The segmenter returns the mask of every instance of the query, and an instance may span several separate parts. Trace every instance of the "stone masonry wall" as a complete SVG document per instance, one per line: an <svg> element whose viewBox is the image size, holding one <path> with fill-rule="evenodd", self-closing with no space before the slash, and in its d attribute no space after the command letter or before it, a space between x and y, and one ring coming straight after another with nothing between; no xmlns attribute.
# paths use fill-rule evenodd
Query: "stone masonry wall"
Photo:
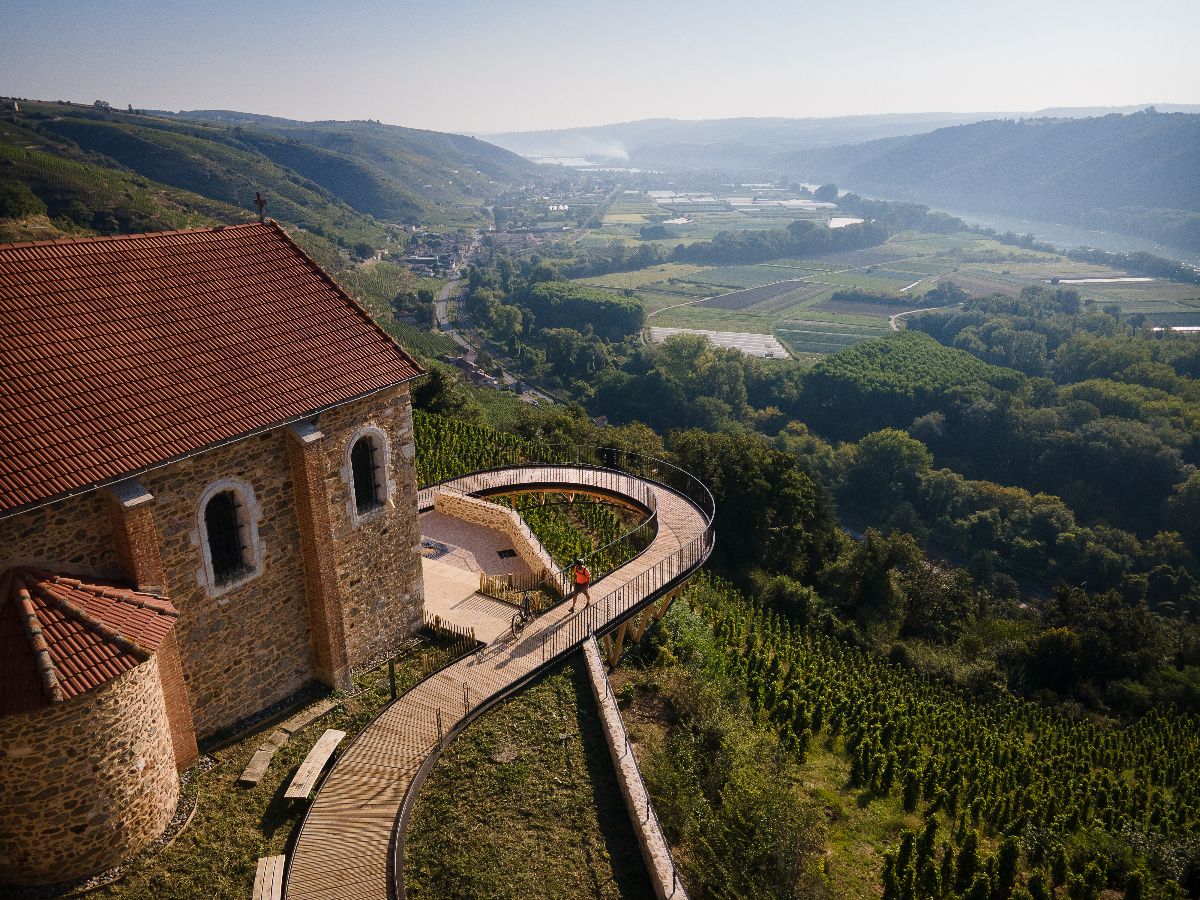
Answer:
<svg viewBox="0 0 1200 900"><path fill-rule="evenodd" d="M323 436L337 581L341 598L349 663L354 666L375 658L415 632L421 625L423 602L419 524L416 506L415 448L409 388L402 386L323 413L316 424ZM353 488L348 465L348 449L366 429L377 429L387 435L389 496L384 506L359 518L353 511Z"/></svg>
<svg viewBox="0 0 1200 900"><path fill-rule="evenodd" d="M44 567L57 573L104 578L119 578L123 569L114 546L108 505L97 493L92 492L0 520L0 573L13 565L34 565Z"/></svg>
<svg viewBox="0 0 1200 900"><path fill-rule="evenodd" d="M155 498L154 517L159 530L169 598L181 613L175 628L187 691L193 707L196 734L202 738L294 693L314 678L302 563L285 432L279 429L207 452L141 476L140 481ZM235 479L250 486L258 512L259 569L255 576L228 589L213 591L207 584L201 545L200 501L208 486L222 479ZM243 509L242 515L255 515L255 509Z"/></svg>
<svg viewBox="0 0 1200 900"><path fill-rule="evenodd" d="M277 429L140 475L138 481L154 497L152 510L161 543L166 593L181 614L175 629L184 678L198 737L208 736L299 690L316 677L299 528L285 428ZM330 508L336 578L350 666L377 657L420 628L423 602L412 417L408 387L402 386L323 413L318 420ZM124 574L113 533L111 502L95 492L0 521L0 571L14 564L38 564L57 572L119 579ZM201 498L207 488L229 478L252 488L254 504L242 513L256 517L258 568L254 576L223 590L208 586L201 542ZM359 518L352 510L352 480L348 478L348 447L366 427L387 435L389 493L386 505Z"/></svg>
<svg viewBox="0 0 1200 900"><path fill-rule="evenodd" d="M156 656L96 689L64 703L26 713L0 718L0 883L32 884L63 881L103 871L137 852L161 834L176 809L179 785Z"/></svg>
<svg viewBox="0 0 1200 900"><path fill-rule="evenodd" d="M520 516L515 510L455 491L440 489L434 492L434 508L439 512L478 525L501 532L510 539L519 556L532 573L539 574L549 571L554 571L556 567L551 556L528 530Z"/></svg>

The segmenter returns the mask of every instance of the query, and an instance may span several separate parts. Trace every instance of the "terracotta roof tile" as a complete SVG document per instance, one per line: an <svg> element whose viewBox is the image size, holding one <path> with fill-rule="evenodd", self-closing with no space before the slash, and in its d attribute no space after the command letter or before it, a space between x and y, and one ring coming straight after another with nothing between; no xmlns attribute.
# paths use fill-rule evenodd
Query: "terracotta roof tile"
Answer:
<svg viewBox="0 0 1200 900"><path fill-rule="evenodd" d="M420 375L422 371L275 223L92 239L0 245L0 515L101 484L235 438L305 416Z"/></svg>
<svg viewBox="0 0 1200 900"><path fill-rule="evenodd" d="M0 715L29 711L56 702L64 702L102 684L149 659L177 621L178 613L167 599L109 583L90 584L37 569L21 567L8 570L0 578Z"/></svg>

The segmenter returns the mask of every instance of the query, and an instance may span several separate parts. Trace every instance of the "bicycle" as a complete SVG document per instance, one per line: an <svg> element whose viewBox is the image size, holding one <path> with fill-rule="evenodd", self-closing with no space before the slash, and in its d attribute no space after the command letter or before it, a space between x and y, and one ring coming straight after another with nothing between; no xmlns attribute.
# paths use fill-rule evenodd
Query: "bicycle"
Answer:
<svg viewBox="0 0 1200 900"><path fill-rule="evenodd" d="M526 625L536 617L532 607L532 598L530 592L524 592L519 611L512 616L511 625L511 633L514 638L518 636L524 629Z"/></svg>

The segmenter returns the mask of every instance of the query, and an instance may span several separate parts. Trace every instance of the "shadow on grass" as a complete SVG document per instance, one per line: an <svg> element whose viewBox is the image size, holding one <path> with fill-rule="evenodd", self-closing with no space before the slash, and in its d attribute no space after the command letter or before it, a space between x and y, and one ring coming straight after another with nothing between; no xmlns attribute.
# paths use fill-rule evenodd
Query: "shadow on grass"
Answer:
<svg viewBox="0 0 1200 900"><path fill-rule="evenodd" d="M618 784L612 759L604 735L585 664L581 661L573 667L572 680L578 702L575 709L581 736L586 770L595 797L597 818L604 844L612 861L612 870L622 898L653 898L654 894L626 806Z"/></svg>
<svg viewBox="0 0 1200 900"><path fill-rule="evenodd" d="M272 840L279 829L292 830L302 816L309 803L284 798L284 794L299 768L298 764L289 769L271 798L261 818L261 829L266 840ZM295 837L294 833L290 836L289 841Z"/></svg>

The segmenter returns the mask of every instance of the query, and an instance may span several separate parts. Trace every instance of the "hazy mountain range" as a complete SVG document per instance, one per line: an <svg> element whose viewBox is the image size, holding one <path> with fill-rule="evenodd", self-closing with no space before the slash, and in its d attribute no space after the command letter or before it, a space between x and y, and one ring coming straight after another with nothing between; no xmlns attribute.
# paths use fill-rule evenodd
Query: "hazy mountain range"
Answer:
<svg viewBox="0 0 1200 900"><path fill-rule="evenodd" d="M851 144L929 132L937 129L993 119L1020 118L1080 118L1138 111L1151 104L1123 107L1090 107L1046 109L1035 112L942 112L844 116L821 118L738 118L703 120L652 119L588 127L478 135L487 141L527 157L590 158L627 161L631 165L669 169L741 167L757 168L769 165L774 154L786 151ZM1159 104L1156 108L1165 112L1200 112L1200 105Z"/></svg>
<svg viewBox="0 0 1200 900"><path fill-rule="evenodd" d="M1200 114L1200 106L1163 105L1150 112L1140 107L1049 109L1030 114L971 113L841 117L826 119L732 119L708 121L650 120L591 128L495 135L488 139L526 155L546 157L601 157L667 173L706 172L730 178L788 179L813 183L835 182L842 188L880 198L910 200L957 211L1020 217L1136 235L1190 252L1200 251Z"/></svg>

